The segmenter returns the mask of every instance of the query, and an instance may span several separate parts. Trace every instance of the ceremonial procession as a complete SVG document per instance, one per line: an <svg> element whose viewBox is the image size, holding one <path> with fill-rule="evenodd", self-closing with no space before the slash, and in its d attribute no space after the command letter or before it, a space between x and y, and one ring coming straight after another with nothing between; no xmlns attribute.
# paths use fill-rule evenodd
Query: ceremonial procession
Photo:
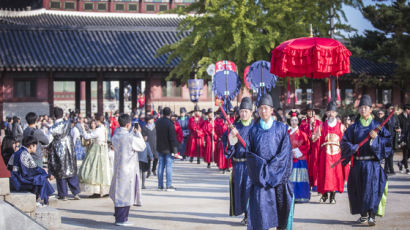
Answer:
<svg viewBox="0 0 410 230"><path fill-rule="evenodd" d="M405 0L311 2L297 1L97 0L5 0L0 2L0 229L245 229L249 230L336 229L410 229L410 170L408 166L410 139L410 96L409 20L410 2Z"/></svg>

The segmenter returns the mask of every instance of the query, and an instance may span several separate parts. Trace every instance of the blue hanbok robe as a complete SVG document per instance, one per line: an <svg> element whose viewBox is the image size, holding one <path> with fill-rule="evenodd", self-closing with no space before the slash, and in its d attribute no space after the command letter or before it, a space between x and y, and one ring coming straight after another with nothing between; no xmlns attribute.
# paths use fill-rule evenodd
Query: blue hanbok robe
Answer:
<svg viewBox="0 0 410 230"><path fill-rule="evenodd" d="M348 194L351 212L351 214L366 214L370 211L376 213L386 185L387 177L380 163L381 160L387 158L392 152L391 143L391 136L387 129L382 128L378 135L373 141L369 141L360 148L358 156L355 152L360 142L367 137L368 133L379 125L379 123L373 120L368 127L364 127L358 120L346 130L341 141L342 158L344 158L343 164L345 165L351 160L351 156L368 157L375 157L375 159L369 160L353 160L348 179Z"/></svg>
<svg viewBox="0 0 410 230"><path fill-rule="evenodd" d="M51 176L42 168L37 166L31 155L24 146L12 155L13 169L11 173L10 182L11 187L12 191L26 191L34 193L38 199L39 196L43 200L45 204L48 204L48 197L54 193L54 189L47 179Z"/></svg>
<svg viewBox="0 0 410 230"><path fill-rule="evenodd" d="M246 162L246 156L247 148L244 148L239 141L233 145L229 144L228 140L228 132L225 132L223 137L224 141L228 143L228 147L225 153L225 157L231 160L233 167L230 192L231 190L230 203L231 204L230 211L230 215L238 216L246 212L249 195L250 184L250 180L248 176L248 172ZM249 141L248 134L254 123L252 120L248 126L244 126L241 121L235 123L235 127L238 131L240 135L245 141L247 146L249 146Z"/></svg>
<svg viewBox="0 0 410 230"><path fill-rule="evenodd" d="M264 130L259 123L255 124L251 129L249 133L249 147L247 155L247 160L248 172L251 182L249 197L248 220L248 230L263 230L276 227L284 229L287 228L289 214L293 205L293 186L290 181L290 177L292 172L292 158L291 145L286 125L274 120L272 126L268 129Z"/></svg>

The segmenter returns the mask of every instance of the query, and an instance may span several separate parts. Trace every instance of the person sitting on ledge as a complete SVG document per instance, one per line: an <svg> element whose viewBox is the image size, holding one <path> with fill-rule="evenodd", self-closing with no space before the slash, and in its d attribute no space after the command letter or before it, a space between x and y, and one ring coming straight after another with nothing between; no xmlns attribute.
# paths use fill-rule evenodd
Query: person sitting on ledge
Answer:
<svg viewBox="0 0 410 230"><path fill-rule="evenodd" d="M34 193L37 199L43 200L43 204L37 201L37 206L48 205L48 200L50 195L54 193L54 189L47 179L52 179L52 176L47 173L44 169L38 166L31 155L36 153L37 143L37 139L33 136L25 136L22 141L22 147L12 155L9 164L12 163L12 168L10 180L10 187L12 191L16 191L21 192L25 191Z"/></svg>

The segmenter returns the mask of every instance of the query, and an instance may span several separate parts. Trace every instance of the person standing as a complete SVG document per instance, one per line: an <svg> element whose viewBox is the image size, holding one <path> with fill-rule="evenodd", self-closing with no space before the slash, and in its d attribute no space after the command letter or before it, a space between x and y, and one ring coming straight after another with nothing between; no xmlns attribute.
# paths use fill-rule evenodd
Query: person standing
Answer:
<svg viewBox="0 0 410 230"><path fill-rule="evenodd" d="M292 152L291 145L286 125L280 122L274 121L272 117L273 109L273 102L270 94L265 94L261 99L259 104L258 111L261 119L255 123L249 132L249 145L247 155L247 162L248 172L251 182L249 197L248 222L247 230L258 229L268 229L272 228L281 229L286 229L288 224L288 220L292 206L293 190L290 178L292 171Z"/></svg>
<svg viewBox="0 0 410 230"><path fill-rule="evenodd" d="M207 164L207 168L211 168L211 163L213 160L213 152L215 152L216 146L217 136L215 130L214 131L215 126L215 122L213 114L212 109L208 109L207 113L205 114L209 117L208 118L205 122L204 120L203 128L205 135L205 145L204 156L204 160Z"/></svg>
<svg viewBox="0 0 410 230"><path fill-rule="evenodd" d="M392 144L393 150L397 150L398 144L399 135L400 127L398 117L395 113L393 115L387 123L385 127L388 130L392 137ZM385 160L385 165L384 169L387 174L390 174L394 175L395 173L393 165L393 161L394 151L393 151L391 155ZM394 109L393 105L389 103L385 107L387 111L387 115L383 118L386 119L387 117Z"/></svg>
<svg viewBox="0 0 410 230"><path fill-rule="evenodd" d="M153 159L148 159L148 164L149 170L148 170L146 178L147 178L151 175L151 171L154 176L158 175L157 174L156 171L158 162L157 141L157 136L156 127L154 121L154 117L150 115L149 114L146 118L147 123L145 126L141 126L142 128L142 134L144 138L144 140L148 142L150 146L152 154L153 154ZM152 165L151 167L151 163L152 161Z"/></svg>
<svg viewBox="0 0 410 230"><path fill-rule="evenodd" d="M51 147L48 157L48 165L49 171L56 179L57 184L57 188L59 199L67 200L68 190L67 183L76 201L80 199L79 195L80 191L79 183L77 173L77 161L76 156L74 150L73 141L71 135L71 125L70 121L66 121L62 118L64 114L62 109L58 107L55 107L53 112L56 119L55 123L49 130L49 134L52 136Z"/></svg>
<svg viewBox="0 0 410 230"><path fill-rule="evenodd" d="M224 143L223 137L228 128L226 120L220 118L216 120L215 127L215 133L217 137L215 152L217 167L221 170L223 174L230 169L232 165L231 164L231 159L227 159L225 156L226 142L225 140L225 146ZM229 117L228 115L228 119L230 119Z"/></svg>
<svg viewBox="0 0 410 230"><path fill-rule="evenodd" d="M180 116L178 120L179 125L180 124L183 134L183 141L181 145L179 150L180 154L183 158L182 160L184 160L186 159L185 152L186 145L188 137L190 133L190 131L188 127L188 122L189 118L186 114L186 110L185 107L181 107L180 110Z"/></svg>
<svg viewBox="0 0 410 230"><path fill-rule="evenodd" d="M131 117L127 114L122 114L117 118L120 126L112 138L112 145L115 153L114 160L114 170L109 194L114 203L115 209L114 215L115 217L115 225L120 226L130 226L133 224L128 221L128 217L130 206L134 204L135 202L137 187L136 176L139 170L138 163L138 151L143 151L146 146L139 129L138 130L134 129L131 133L129 131L131 127Z"/></svg>
<svg viewBox="0 0 410 230"><path fill-rule="evenodd" d="M332 168L331 166L340 159L341 153L340 144L343 134L342 130L343 130L342 124L336 119L337 113L337 107L335 102L331 101L328 105L327 110L327 120L322 125L320 140L320 147L318 163L318 173L317 190L321 195L320 202L326 202L329 197L330 204L335 204L336 202L335 198L336 192L343 193L344 185L344 173L342 165L339 164ZM328 195L329 192L330 198Z"/></svg>
<svg viewBox="0 0 410 230"><path fill-rule="evenodd" d="M28 126L23 132L23 137L32 136L34 136L38 142L36 145L36 149L37 148L35 153L31 155L37 166L41 168L43 167L43 145L45 146L49 144L49 139L44 133L41 129L36 129L37 116L34 112L30 112L26 114L26 119Z"/></svg>
<svg viewBox="0 0 410 230"><path fill-rule="evenodd" d="M20 143L22 142L23 136L23 130L21 125L21 121L19 117L15 116L13 118L12 130L12 134L15 139Z"/></svg>
<svg viewBox="0 0 410 230"><path fill-rule="evenodd" d="M353 157L353 164L349 174L347 188L351 214L360 214L359 223L368 223L368 225L373 226L376 224L375 218L376 214L380 215L384 215L384 207L385 203L381 202L382 198L387 191L387 177L380 163L380 161L388 157L392 154L391 141L391 136L386 128L383 127L379 132L373 131L381 124L374 120L371 115L372 109L372 103L369 95L363 95L360 100L359 106L360 118L346 130L341 141L342 158L343 160L342 165L347 165ZM370 134L370 139L358 150L358 144L364 140Z"/></svg>
<svg viewBox="0 0 410 230"><path fill-rule="evenodd" d="M193 158L197 156L197 163L200 164L200 157L203 157L204 145L204 138L205 134L203 130L203 120L201 116L201 111L199 107L200 106L195 105L194 110L194 116L190 118L188 123L188 127L190 131L190 135L185 149L186 155L190 157L190 162L193 162Z"/></svg>
<svg viewBox="0 0 410 230"><path fill-rule="evenodd" d="M290 123L291 126L288 131L292 147L293 161L293 167L292 174L290 179L293 184L294 188L295 202L301 203L310 201L310 192L309 179L308 175L306 158L309 150L310 144L309 140L306 134L298 128L299 120L296 112L291 111L290 114L291 114Z"/></svg>
<svg viewBox="0 0 410 230"><path fill-rule="evenodd" d="M239 114L240 120L236 122L233 129L227 135L227 131L224 135L224 139L228 139L229 142L227 150L225 154L226 158L231 159L232 161L233 168L230 181L230 216L246 214L241 222L241 223L245 225L247 224L247 206L249 197L250 181L248 175L248 171L246 163L246 153L248 149L239 142L236 136L239 133L242 138L246 141L246 145L249 146L249 137L248 139L249 130L253 127L254 123L252 117L252 100L248 97L244 97L241 101L239 109Z"/></svg>
<svg viewBox="0 0 410 230"><path fill-rule="evenodd" d="M174 155L178 153L178 145L174 125L170 118L171 114L171 110L168 106L163 109L163 116L155 122L155 124L157 135L157 139L162 141L157 141L157 149L159 157L158 174L158 189L163 191L163 177L164 171L166 168L166 191L175 191L175 188L172 184L172 164L174 159Z"/></svg>
<svg viewBox="0 0 410 230"><path fill-rule="evenodd" d="M400 145L401 145L403 153L403 157L402 160L397 163L400 171L401 173L405 173L410 174L410 170L408 168L408 160L410 152L410 146L407 145L405 139L401 138L402 140ZM407 105L404 105L402 114L399 115L400 129L401 135L405 136L408 131L408 129L410 121L410 104L405 104Z"/></svg>
<svg viewBox="0 0 410 230"><path fill-rule="evenodd" d="M306 119L303 119L299 127L300 130L307 134L310 142L310 148L309 152L307 156L307 162L309 178L310 187L312 187L314 191L316 190L318 174L318 164L319 158L318 160L320 145L319 139L321 135L320 133L321 131L322 122L316 118L316 114L320 112L314 108L313 104L309 104L306 110Z"/></svg>
<svg viewBox="0 0 410 230"><path fill-rule="evenodd" d="M104 118L101 114L96 121L96 129L90 132L83 131L83 138L87 140L93 140L87 150L86 156L79 170L79 178L81 183L81 187L84 191L88 193L92 193L91 198L95 198L102 197L109 192L112 176L112 169L108 153L107 136L107 130L104 124ZM82 130L85 130L84 124L82 122Z"/></svg>

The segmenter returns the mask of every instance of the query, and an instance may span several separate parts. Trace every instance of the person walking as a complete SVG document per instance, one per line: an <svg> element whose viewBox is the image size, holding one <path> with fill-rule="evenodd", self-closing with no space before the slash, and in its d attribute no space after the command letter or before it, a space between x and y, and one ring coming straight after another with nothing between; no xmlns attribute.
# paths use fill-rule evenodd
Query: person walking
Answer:
<svg viewBox="0 0 410 230"><path fill-rule="evenodd" d="M172 164L174 159L173 155L178 153L178 145L174 125L170 118L171 116L171 110L168 106L163 109L163 116L155 122L155 126L157 135L157 140L162 140L157 142L157 148L159 161L158 170L158 190L164 190L163 181L163 177L164 171L166 168L166 191L173 191L176 189L172 184Z"/></svg>

